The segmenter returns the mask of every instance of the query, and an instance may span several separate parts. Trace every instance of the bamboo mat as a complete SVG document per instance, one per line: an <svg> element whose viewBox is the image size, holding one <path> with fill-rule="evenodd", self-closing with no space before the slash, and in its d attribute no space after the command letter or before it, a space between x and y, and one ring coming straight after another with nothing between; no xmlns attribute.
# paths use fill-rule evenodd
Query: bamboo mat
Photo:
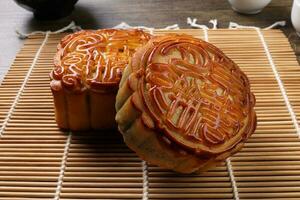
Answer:
<svg viewBox="0 0 300 200"><path fill-rule="evenodd" d="M15 199L149 199L293 199L300 199L300 142L299 135L300 107L300 68L287 39L280 30L266 30L262 32L266 47L255 29L224 30L208 30L207 39L220 48L241 67L248 76L257 99L256 109L258 117L258 125L256 131L241 151L221 166L200 175L181 175L153 166L149 166L143 162L125 146L118 132L68 133L60 131L55 124L54 118L53 103L49 86L49 73L53 66L52 61L58 43L63 34L35 35L26 40L0 87L0 199L6 200ZM154 34L162 34L170 32L177 32L190 34L203 39L205 35L203 30L188 30L164 31L158 29Z"/></svg>

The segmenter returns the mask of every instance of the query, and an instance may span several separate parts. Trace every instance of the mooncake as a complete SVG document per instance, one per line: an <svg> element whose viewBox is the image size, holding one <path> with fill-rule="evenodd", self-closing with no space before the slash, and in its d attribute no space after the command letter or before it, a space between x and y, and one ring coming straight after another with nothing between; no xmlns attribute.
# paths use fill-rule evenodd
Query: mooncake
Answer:
<svg viewBox="0 0 300 200"><path fill-rule="evenodd" d="M129 66L125 69L116 98L116 121L126 144L143 159L151 164L183 173L188 173L206 171L221 162L241 149L243 145L256 128L255 98L250 89L249 80L239 67L219 49L208 42L186 35L169 34L169 35L154 37L134 54Z"/></svg>
<svg viewBox="0 0 300 200"><path fill-rule="evenodd" d="M101 30L86 30L74 33L66 36L62 39L57 48L57 52L54 59L54 68L50 75L51 81L50 85L54 99L55 115L56 122L60 128L76 131L94 129L108 129L116 127L115 119L115 98L119 83L123 72L136 49L146 43L151 36L141 30L125 30L103 29Z"/></svg>

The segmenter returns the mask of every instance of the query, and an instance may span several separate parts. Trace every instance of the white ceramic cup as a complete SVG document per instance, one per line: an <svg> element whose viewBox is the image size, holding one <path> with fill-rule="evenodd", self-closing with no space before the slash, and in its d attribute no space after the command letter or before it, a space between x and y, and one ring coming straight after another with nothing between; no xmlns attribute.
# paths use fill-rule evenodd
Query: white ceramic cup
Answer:
<svg viewBox="0 0 300 200"><path fill-rule="evenodd" d="M249 14L256 14L262 11L262 9L268 5L271 1L272 0L228 0L231 5L233 10L240 13Z"/></svg>
<svg viewBox="0 0 300 200"><path fill-rule="evenodd" d="M294 0L291 14L291 20L294 27L295 28L298 35L300 38L300 0Z"/></svg>

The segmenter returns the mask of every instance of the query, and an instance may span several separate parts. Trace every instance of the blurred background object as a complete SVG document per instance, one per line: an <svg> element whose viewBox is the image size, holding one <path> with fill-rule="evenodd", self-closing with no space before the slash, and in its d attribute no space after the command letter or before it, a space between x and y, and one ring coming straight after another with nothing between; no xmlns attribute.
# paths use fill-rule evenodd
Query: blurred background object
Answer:
<svg viewBox="0 0 300 200"><path fill-rule="evenodd" d="M231 5L233 10L240 13L247 14L256 14L262 11L262 9L266 7L271 1L272 0L228 0Z"/></svg>
<svg viewBox="0 0 300 200"><path fill-rule="evenodd" d="M62 18L67 16L70 15L74 8L74 6L77 2L79 0L14 0L17 4L26 9L33 12L35 17L36 18L42 20L52 20Z"/></svg>
<svg viewBox="0 0 300 200"><path fill-rule="evenodd" d="M298 36L300 37L300 0L294 0L292 8L291 16L291 20L293 25L296 30Z"/></svg>

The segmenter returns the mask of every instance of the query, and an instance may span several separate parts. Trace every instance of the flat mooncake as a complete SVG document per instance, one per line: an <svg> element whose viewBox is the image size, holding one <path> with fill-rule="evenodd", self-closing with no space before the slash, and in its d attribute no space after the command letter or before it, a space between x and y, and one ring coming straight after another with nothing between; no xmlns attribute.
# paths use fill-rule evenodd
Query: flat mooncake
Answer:
<svg viewBox="0 0 300 200"><path fill-rule="evenodd" d="M132 55L137 49L149 40L150 35L140 30L124 30L105 29L101 30L85 30L68 35L62 39L58 46L54 61L54 68L50 75L51 79L51 84L50 84L54 99L55 113L56 122L60 128L77 131L81 130L98 129L109 129L115 127L115 98L118 87L124 68L127 66Z"/></svg>
<svg viewBox="0 0 300 200"><path fill-rule="evenodd" d="M152 164L179 172L186 173L205 171L221 162L241 149L246 140L256 129L256 115L254 110L255 98L250 89L250 85L247 77L235 63L220 50L211 44L188 35L176 35L172 34L153 38L133 55L131 62L124 72L116 99L116 119L118 127L124 138L125 143L143 159Z"/></svg>

